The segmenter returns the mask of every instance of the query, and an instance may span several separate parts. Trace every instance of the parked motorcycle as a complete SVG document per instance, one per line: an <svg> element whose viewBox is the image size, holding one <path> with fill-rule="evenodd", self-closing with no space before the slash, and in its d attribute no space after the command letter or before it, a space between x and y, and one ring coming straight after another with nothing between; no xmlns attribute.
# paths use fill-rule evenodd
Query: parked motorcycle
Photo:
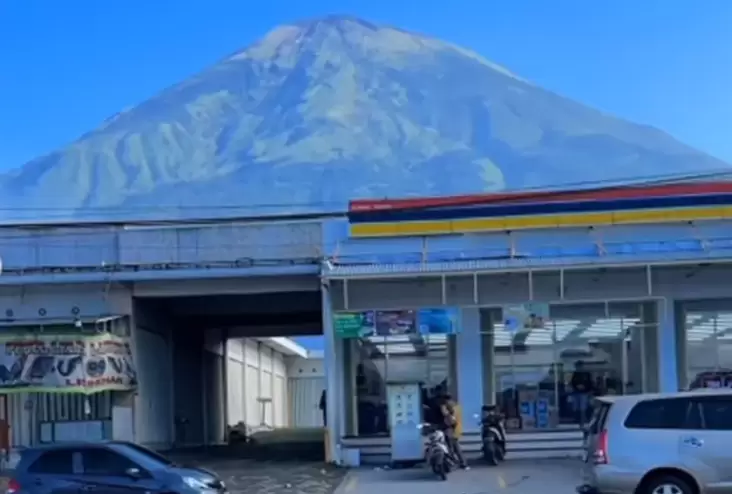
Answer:
<svg viewBox="0 0 732 494"><path fill-rule="evenodd" d="M456 463L450 451L444 432L429 424L422 424L418 427L427 433L427 439L425 447L425 460L430 469L442 480L446 480L448 475L455 467Z"/></svg>
<svg viewBox="0 0 732 494"><path fill-rule="evenodd" d="M481 428L482 452L485 461L490 465L496 465L506 457L506 438L505 419L496 406L484 406L479 417Z"/></svg>

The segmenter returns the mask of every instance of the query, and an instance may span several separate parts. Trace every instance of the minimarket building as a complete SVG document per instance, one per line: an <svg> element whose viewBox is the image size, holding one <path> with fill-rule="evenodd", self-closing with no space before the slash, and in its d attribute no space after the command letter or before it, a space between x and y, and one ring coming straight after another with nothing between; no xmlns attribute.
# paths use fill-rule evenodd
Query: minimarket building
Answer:
<svg viewBox="0 0 732 494"><path fill-rule="evenodd" d="M462 440L467 452L477 452L479 437L476 416L484 404L497 404L508 417L510 457L564 456L578 453L581 442L576 399L569 381L578 367L591 375L593 394L622 394L673 391L690 387L732 386L732 236L729 227L732 216L732 185L699 182L587 190L387 201L353 201L347 222L333 223L326 229L322 284L326 367L328 371L327 398L329 444L335 462L379 463L420 454L414 424L424 420L424 406L438 389L447 388L461 407L465 431Z"/></svg>

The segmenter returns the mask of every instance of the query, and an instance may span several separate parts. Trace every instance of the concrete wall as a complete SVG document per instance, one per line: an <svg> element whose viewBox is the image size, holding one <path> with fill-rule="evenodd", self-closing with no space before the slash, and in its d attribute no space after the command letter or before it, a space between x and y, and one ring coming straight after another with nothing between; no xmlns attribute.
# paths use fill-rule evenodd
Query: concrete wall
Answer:
<svg viewBox="0 0 732 494"><path fill-rule="evenodd" d="M245 339L232 339L228 341L227 385L228 389L228 425L234 425L241 422L250 428L269 427L283 427L288 425L289 409L287 395L287 372L284 355L268 346L265 341L249 338ZM268 402L260 401L263 398L272 400Z"/></svg>
<svg viewBox="0 0 732 494"><path fill-rule="evenodd" d="M269 259L294 259L318 257L321 246L320 224L315 222L245 223L224 222L220 224L143 227L128 226L20 227L0 229L0 238L4 272L23 270L27 273L45 268L76 267L93 267L125 265L145 265L169 263L200 263L222 261Z"/></svg>
<svg viewBox="0 0 732 494"><path fill-rule="evenodd" d="M131 293L128 288L121 285L92 284L82 285L66 285L0 286L0 318L5 322L13 322L20 323L25 320L31 320L41 322L45 319L55 323L64 322L72 323L75 317L74 308L78 308L78 316L91 318L108 315L128 315L132 313L132 304ZM45 311L45 315L40 314Z"/></svg>
<svg viewBox="0 0 732 494"><path fill-rule="evenodd" d="M173 406L174 395L173 390L176 377L173 372L173 341L175 328L170 319L152 303L136 300L134 304L133 331L132 336L134 356L138 374L138 388L133 400L134 432L136 441L158 449L168 449L173 445L175 434Z"/></svg>
<svg viewBox="0 0 732 494"><path fill-rule="evenodd" d="M289 426L299 428L319 427L323 426L323 418L320 403L321 394L325 388L325 364L323 356L303 358L299 357L291 357L287 358L288 391L290 416Z"/></svg>

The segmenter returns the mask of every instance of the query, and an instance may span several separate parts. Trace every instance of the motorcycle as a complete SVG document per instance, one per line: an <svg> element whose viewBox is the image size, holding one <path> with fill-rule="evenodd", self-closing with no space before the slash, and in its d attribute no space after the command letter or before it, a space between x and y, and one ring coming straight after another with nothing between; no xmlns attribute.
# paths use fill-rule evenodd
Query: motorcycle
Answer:
<svg viewBox="0 0 732 494"><path fill-rule="evenodd" d="M452 471L456 463L450 451L444 432L429 424L421 424L419 427L427 433L427 439L425 447L425 460L427 464L435 474L443 481L447 479L447 475Z"/></svg>
<svg viewBox="0 0 732 494"><path fill-rule="evenodd" d="M506 454L506 433L504 417L495 406L483 406L480 418L482 449L482 453L485 460L489 465L496 465L501 461L505 460Z"/></svg>

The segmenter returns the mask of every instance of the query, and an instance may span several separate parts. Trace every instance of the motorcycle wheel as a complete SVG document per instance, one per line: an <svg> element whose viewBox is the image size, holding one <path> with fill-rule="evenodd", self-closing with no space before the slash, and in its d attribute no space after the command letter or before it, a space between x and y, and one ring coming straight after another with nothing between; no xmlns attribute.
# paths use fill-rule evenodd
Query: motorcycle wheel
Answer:
<svg viewBox="0 0 732 494"><path fill-rule="evenodd" d="M500 461L504 461L506 456L506 452L505 445L501 444L497 444L496 447L496 452L497 460Z"/></svg>
<svg viewBox="0 0 732 494"><path fill-rule="evenodd" d="M431 460L431 466L433 473L437 475L442 481L447 480L446 460L443 454L435 454Z"/></svg>
<svg viewBox="0 0 732 494"><path fill-rule="evenodd" d="M495 443L492 441L488 441L483 443L483 456L487 464L494 466L498 465L498 461Z"/></svg>

